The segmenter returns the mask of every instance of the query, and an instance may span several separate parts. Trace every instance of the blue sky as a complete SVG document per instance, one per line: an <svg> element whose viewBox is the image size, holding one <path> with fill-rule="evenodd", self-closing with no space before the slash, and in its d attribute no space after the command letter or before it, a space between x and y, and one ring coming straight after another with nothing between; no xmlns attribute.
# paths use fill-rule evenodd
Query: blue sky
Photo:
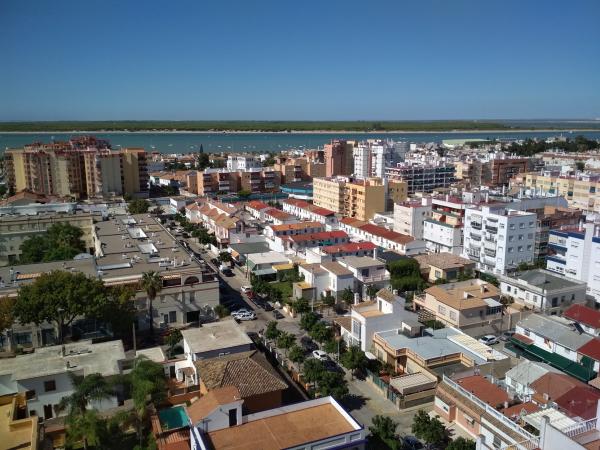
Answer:
<svg viewBox="0 0 600 450"><path fill-rule="evenodd" d="M0 5L0 120L203 119L305 120L511 118L600 118L600 1L447 0L429 1L304 1L217 0L213 1L1 0Z"/></svg>

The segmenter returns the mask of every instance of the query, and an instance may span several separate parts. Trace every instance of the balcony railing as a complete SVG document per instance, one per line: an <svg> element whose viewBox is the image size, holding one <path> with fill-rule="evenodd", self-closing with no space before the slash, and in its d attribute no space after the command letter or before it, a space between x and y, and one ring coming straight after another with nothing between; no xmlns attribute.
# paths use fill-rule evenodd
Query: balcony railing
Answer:
<svg viewBox="0 0 600 450"><path fill-rule="evenodd" d="M482 224L477 222L471 222L471 227L477 230L481 230L482 228Z"/></svg>
<svg viewBox="0 0 600 450"><path fill-rule="evenodd" d="M498 231L498 227L487 225L486 224L485 228L488 232L496 234Z"/></svg>
<svg viewBox="0 0 600 450"><path fill-rule="evenodd" d="M365 283L369 283L381 281L385 281L390 279L390 273L386 273L384 274L368 276L363 276L359 274L357 277L358 280L363 282Z"/></svg>
<svg viewBox="0 0 600 450"><path fill-rule="evenodd" d="M476 241L481 241L482 237L479 235L472 233L470 233L470 238Z"/></svg>

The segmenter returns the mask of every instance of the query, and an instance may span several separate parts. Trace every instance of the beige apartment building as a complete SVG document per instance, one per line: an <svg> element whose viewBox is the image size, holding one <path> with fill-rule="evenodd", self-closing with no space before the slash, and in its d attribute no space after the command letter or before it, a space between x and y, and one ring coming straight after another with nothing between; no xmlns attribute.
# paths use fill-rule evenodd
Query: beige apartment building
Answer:
<svg viewBox="0 0 600 450"><path fill-rule="evenodd" d="M370 178L363 180L358 180L352 181L348 178L341 178L317 178L313 180L313 203L317 206L328 209L347 217L352 217L360 220L367 221L373 218L376 213L385 211L385 186L380 178Z"/></svg>
<svg viewBox="0 0 600 450"><path fill-rule="evenodd" d="M209 169L197 172L196 177L198 195L212 195L230 193L236 193L241 190L246 190L252 193L269 192L274 192L279 189L281 182L281 173L271 168L253 168L251 169L234 171L226 169Z"/></svg>
<svg viewBox="0 0 600 450"><path fill-rule="evenodd" d="M456 282L433 286L425 290L423 295L415 296L413 301L416 309L421 312L422 318L426 320L435 319L447 325L464 330L474 329L476 335L478 327L496 326L501 329L502 317L502 304L498 301L500 297L500 290L489 283L479 279L473 279L460 282Z"/></svg>
<svg viewBox="0 0 600 450"><path fill-rule="evenodd" d="M388 180L388 209L393 210L393 205L399 203L405 202L408 198L408 182L401 180Z"/></svg>
<svg viewBox="0 0 600 450"><path fill-rule="evenodd" d="M581 174L569 176L562 176L550 173L536 173L531 172L520 174L513 178L512 185L541 190L549 194L563 196L567 199L570 207L579 209L585 212L600 212L600 175L596 174Z"/></svg>
<svg viewBox="0 0 600 450"><path fill-rule="evenodd" d="M45 233L50 226L57 223L66 223L81 228L83 232L82 239L88 252L94 254L94 219L99 220L101 216L90 214L65 214L39 214L35 216L2 216L0 223L0 266L4 266L16 263L21 255L20 246L29 237Z"/></svg>
<svg viewBox="0 0 600 450"><path fill-rule="evenodd" d="M148 179L145 149L124 149L119 152L113 152L108 147L108 143L91 137L82 137L66 142L58 142L47 144L32 144L20 149L10 149L5 152L6 176L8 184L17 192L26 191L41 195L80 199L127 194L138 196L148 193Z"/></svg>

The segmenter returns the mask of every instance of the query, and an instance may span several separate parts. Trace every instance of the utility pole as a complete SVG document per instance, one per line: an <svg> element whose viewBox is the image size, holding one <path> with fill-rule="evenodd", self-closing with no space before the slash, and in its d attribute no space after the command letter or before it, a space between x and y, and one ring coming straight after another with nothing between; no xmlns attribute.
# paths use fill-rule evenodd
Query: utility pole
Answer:
<svg viewBox="0 0 600 450"><path fill-rule="evenodd" d="M136 351L136 334L135 323L136 322L132 323L133 341L133 346L134 354Z"/></svg>

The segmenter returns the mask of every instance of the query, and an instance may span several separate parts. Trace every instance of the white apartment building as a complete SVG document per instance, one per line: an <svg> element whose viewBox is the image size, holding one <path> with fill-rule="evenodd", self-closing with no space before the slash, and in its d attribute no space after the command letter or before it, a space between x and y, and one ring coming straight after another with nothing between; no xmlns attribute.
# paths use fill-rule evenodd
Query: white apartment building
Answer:
<svg viewBox="0 0 600 450"><path fill-rule="evenodd" d="M227 161L227 169L231 171L241 170L245 171L249 169L262 167L261 162L251 155L229 155Z"/></svg>
<svg viewBox="0 0 600 450"><path fill-rule="evenodd" d="M478 269L484 272L496 274L504 274L509 271L517 268L520 263L533 263L537 214L507 209L503 206L497 207L484 206L467 208L465 213L464 228L464 247L462 256L477 262Z"/></svg>
<svg viewBox="0 0 600 450"><path fill-rule="evenodd" d="M424 221L423 228L423 240L425 241L428 252L433 253L450 253L456 255L461 255L463 250L463 229L465 209L473 204L463 202L462 198L457 198L447 195L442 198L432 198L432 209L429 217Z"/></svg>
<svg viewBox="0 0 600 450"><path fill-rule="evenodd" d="M549 236L547 264L547 269L573 279L587 282L587 293L595 298L596 303L600 302L600 224L587 223L579 228L570 228L550 231Z"/></svg>
<svg viewBox="0 0 600 450"><path fill-rule="evenodd" d="M391 141L377 140L367 140L359 143L353 148L354 170L354 174L357 179L365 179L371 177L378 177L384 179L386 168L403 159L406 148L406 143L395 143Z"/></svg>
<svg viewBox="0 0 600 450"><path fill-rule="evenodd" d="M422 198L421 201L410 201L400 204L394 204L394 224L393 231L410 236L418 240L423 239L424 227L424 221L431 216L432 206L431 198Z"/></svg>

